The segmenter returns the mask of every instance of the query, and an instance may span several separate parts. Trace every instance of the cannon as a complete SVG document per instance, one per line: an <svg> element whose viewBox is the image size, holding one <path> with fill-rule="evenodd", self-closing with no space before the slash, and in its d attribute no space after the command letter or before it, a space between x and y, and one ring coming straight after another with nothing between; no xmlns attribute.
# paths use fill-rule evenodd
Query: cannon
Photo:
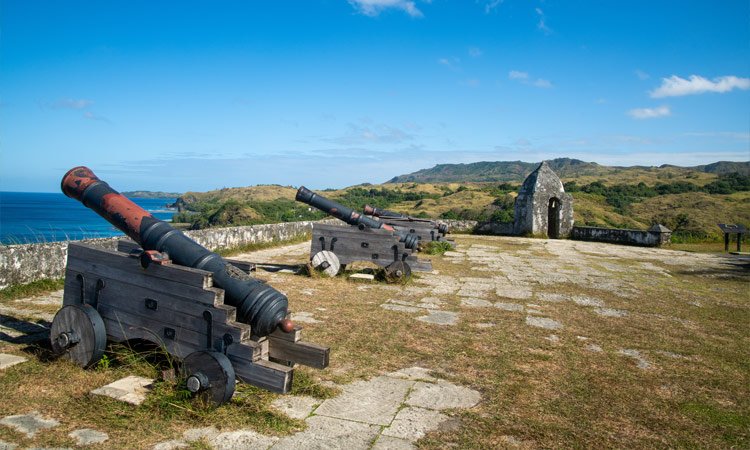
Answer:
<svg viewBox="0 0 750 450"><path fill-rule="evenodd" d="M429 219L416 218L395 212L374 207L370 205L365 205L363 210L366 215L376 217L387 224L397 229L407 230L411 234L416 235L421 244L432 241L446 242L455 247L454 241L445 237L449 232L447 224Z"/></svg>
<svg viewBox="0 0 750 450"><path fill-rule="evenodd" d="M415 250L418 248L418 239L414 236L410 236L409 233L395 228L383 222L371 218L341 204L326 198L309 190L301 185L296 194L295 200L305 203L331 215L351 225L373 229L382 229L390 232L399 237L399 241L404 243L405 248Z"/></svg>
<svg viewBox="0 0 750 450"><path fill-rule="evenodd" d="M419 248L419 237L405 229L394 227L384 222L365 215L311 191L302 185L297 191L296 200L307 204L331 215L350 225L349 227L315 223L313 228L310 258L313 267L331 276L335 276L348 264L357 261L368 261L384 267L387 281L397 281L409 277L412 271L432 271L430 260L420 260L415 255Z"/></svg>
<svg viewBox="0 0 750 450"><path fill-rule="evenodd" d="M275 392L286 393L291 389L294 362L320 368L328 366L329 349L301 341L301 327L295 326L289 318L287 297L272 287L251 277L240 262L231 262L208 250L165 222L159 220L113 189L86 167L75 167L65 174L60 185L65 195L80 201L126 234L133 241L120 241L116 252L78 243L70 243L68 251L63 306L53 320L50 336L53 351L85 368L94 365L102 356L108 340L119 342L135 339L151 341L182 360L182 369L188 389L211 403L220 404L229 400L234 392L236 378Z"/></svg>

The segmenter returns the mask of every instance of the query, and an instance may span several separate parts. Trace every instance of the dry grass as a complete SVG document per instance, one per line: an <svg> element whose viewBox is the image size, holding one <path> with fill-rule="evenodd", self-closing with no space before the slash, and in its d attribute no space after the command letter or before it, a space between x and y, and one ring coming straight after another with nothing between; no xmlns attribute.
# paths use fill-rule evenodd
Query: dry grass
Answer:
<svg viewBox="0 0 750 450"><path fill-rule="evenodd" d="M717 175L711 173L691 171L687 171L682 168L636 168L632 167L623 170L614 168L603 172L597 175L585 175L574 177L562 178L562 182L575 181L580 185L584 185L596 181L602 181L605 185L624 184L636 184L643 182L648 185L654 185L658 183L667 183L683 181L702 186L711 182L717 179Z"/></svg>
<svg viewBox="0 0 750 450"><path fill-rule="evenodd" d="M656 250L665 256L658 261L636 256L617 257L619 247L603 245L601 252L590 252L591 271L613 266L612 281L635 287L621 292L580 283L532 284L535 297L525 301L498 297L492 290L487 300L537 304L545 314L566 325L562 330L550 331L526 326L524 313L462 306L459 295L441 295L446 310L460 313L458 325L446 328L415 320L418 315L388 311L379 306L389 299L414 300L433 295L418 276L405 286L357 285L339 276L331 279L259 272L258 277L284 289L293 310L311 312L321 323L305 325L304 339L331 346L331 367L322 371L301 369L302 390L320 396L332 395L321 382L346 383L414 365L433 369L447 379L481 391L483 401L475 408L453 412L458 427L430 433L418 443L423 448L505 448L516 442L527 448L650 448L659 447L738 448L750 446L750 313L747 272L732 274L667 264L682 253ZM273 412L268 405L275 395L250 388L230 404L213 411L203 410L175 396L180 390L167 386L144 406L134 407L86 394L90 388L133 373L154 376L153 365L117 365L105 370L84 371L63 362L47 361L43 350L3 346L0 351L30 352L32 361L4 371L0 377L0 411L7 415L36 409L65 423L40 439L28 440L1 426L0 439L36 446L73 445L66 433L83 426L106 430L112 438L107 447L143 447L178 436L187 428L212 425L227 429L250 428L269 434L290 434L304 425ZM460 250L483 244L498 249L498 257L534 258L547 264L549 273L579 268L574 263L556 264L557 255L534 240L470 236L455 236ZM536 297L542 292L602 299L607 307L628 310L626 318L602 317L589 308L572 302L550 303ZM433 265L442 277L492 279L499 273L479 270L471 263L454 264L450 258L433 256ZM623 349L640 350L652 368L640 369L634 359L617 353ZM588 344L600 345L602 353L586 350ZM493 328L477 328L482 323L495 323ZM559 336L559 342L548 341L550 333Z"/></svg>

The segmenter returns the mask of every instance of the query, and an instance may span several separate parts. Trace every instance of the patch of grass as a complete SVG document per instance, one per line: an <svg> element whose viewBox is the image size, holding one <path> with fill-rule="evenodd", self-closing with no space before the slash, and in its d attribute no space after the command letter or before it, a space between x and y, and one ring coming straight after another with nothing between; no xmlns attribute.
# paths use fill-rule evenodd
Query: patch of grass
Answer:
<svg viewBox="0 0 750 450"><path fill-rule="evenodd" d="M0 291L0 300L12 300L40 295L59 290L64 288L64 278L59 279L48 279L40 280L25 284L17 285L13 285L1 290Z"/></svg>
<svg viewBox="0 0 750 450"><path fill-rule="evenodd" d="M294 375L294 381L291 394L294 395L308 396L323 400L335 397L340 391L332 387L322 385L317 381L304 369L296 368Z"/></svg>
<svg viewBox="0 0 750 450"><path fill-rule="evenodd" d="M737 446L743 446L750 443L750 415L736 411L731 411L709 402L694 400L680 404L680 410L699 422L709 425L717 430L728 445Z"/></svg>
<svg viewBox="0 0 750 450"><path fill-rule="evenodd" d="M724 246L723 242L713 241L715 242L677 242L679 243L671 242L666 248L673 250L676 250L699 253L724 253ZM736 244L732 243L730 246L730 251L736 250Z"/></svg>
<svg viewBox="0 0 750 450"><path fill-rule="evenodd" d="M443 255L447 251L454 249L451 243L444 241L430 241L422 250L424 253L432 255Z"/></svg>

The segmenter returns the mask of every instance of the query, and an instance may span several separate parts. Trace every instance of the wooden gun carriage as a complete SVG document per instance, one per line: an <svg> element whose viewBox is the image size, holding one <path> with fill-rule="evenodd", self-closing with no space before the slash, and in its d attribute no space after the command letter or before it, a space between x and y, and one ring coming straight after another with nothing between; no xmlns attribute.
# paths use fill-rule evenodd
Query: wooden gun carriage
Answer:
<svg viewBox="0 0 750 450"><path fill-rule="evenodd" d="M157 260L143 267L142 250L132 241L119 241L118 251L104 250L78 243L69 243L63 305L53 321L51 335L53 348L83 367L90 367L100 359L108 341L121 342L137 339L152 342L169 354L183 361L182 373L187 379L188 388L216 405L228 401L234 392L235 379L278 393L287 393L291 389L295 363L323 369L329 364L329 348L301 341L302 328L296 325L290 334L278 329L264 337L254 336L250 325L236 321L236 308L224 303L224 290L214 286L211 272L174 264L165 259Z"/></svg>
<svg viewBox="0 0 750 450"><path fill-rule="evenodd" d="M84 367L90 367L100 359L108 341L146 340L161 346L167 353L182 360L182 370L188 390L215 404L228 401L234 392L236 378L276 392L286 393L291 387L294 362L322 368L328 365L328 348L300 342L300 330L289 318L287 296L251 276L240 268L205 248L165 222L157 219L101 180L87 167L79 166L67 171L60 185L64 194L81 202L128 235L138 244L120 243L119 248L127 251L117 252L71 243L68 249L63 308L55 315L50 332L52 350Z"/></svg>
<svg viewBox="0 0 750 450"><path fill-rule="evenodd" d="M295 199L329 214L350 225L349 227L330 225L314 224L311 248L311 263L313 267L332 276L336 275L341 267L356 261L368 261L385 268L387 281L396 281L410 276L412 270L419 271L432 271L430 260L418 260L414 254L419 251L419 237L403 229L393 227L381 221L367 216L300 186L296 194Z"/></svg>
<svg viewBox="0 0 750 450"><path fill-rule="evenodd" d="M409 276L412 270L424 272L432 271L432 265L430 260L420 259L416 256L416 251L407 248L393 233L386 230L363 227L315 223L313 227L310 254L312 266L323 271L333 277L349 264L360 261L371 262L385 269L386 279L390 281L396 281Z"/></svg>

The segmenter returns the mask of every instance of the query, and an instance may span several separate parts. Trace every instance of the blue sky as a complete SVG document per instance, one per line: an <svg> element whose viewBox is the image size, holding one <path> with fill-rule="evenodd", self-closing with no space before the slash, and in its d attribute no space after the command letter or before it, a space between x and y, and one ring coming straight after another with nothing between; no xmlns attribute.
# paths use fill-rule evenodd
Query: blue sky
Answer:
<svg viewBox="0 0 750 450"><path fill-rule="evenodd" d="M750 1L738 1L367 0L229 1L70 1L0 0L0 190L55 192L66 169L86 164L116 189L192 191L270 183L318 188L382 182L393 176L444 163L509 160L537 161L559 157L572 157L608 165L694 165L723 160L750 161Z"/></svg>

